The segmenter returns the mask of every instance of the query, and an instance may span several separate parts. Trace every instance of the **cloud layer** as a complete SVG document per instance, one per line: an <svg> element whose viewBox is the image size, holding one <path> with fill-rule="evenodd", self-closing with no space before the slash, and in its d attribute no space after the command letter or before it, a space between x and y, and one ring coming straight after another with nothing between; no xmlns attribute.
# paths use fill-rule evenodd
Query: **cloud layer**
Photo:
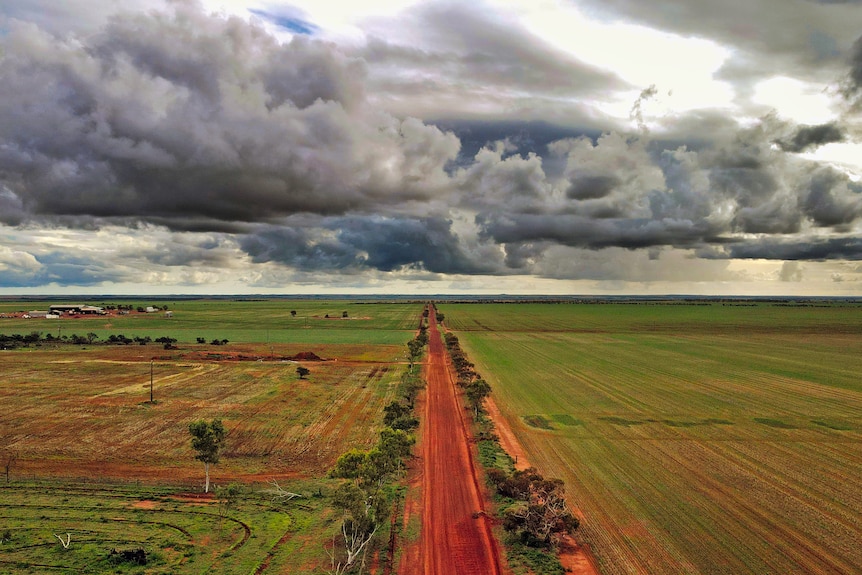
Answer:
<svg viewBox="0 0 862 575"><path fill-rule="evenodd" d="M757 2L719 11L707 30L703 17L715 4L688 3L681 15L625 1L605 2L597 9L609 21L621 16L683 34L709 34L750 54L744 71L731 60L719 75L737 76L743 94L768 57L787 62L786 72L812 81L829 69L849 108L829 123L809 125L770 115L742 120L712 108L650 117L650 104L664 97L658 89L632 86L611 70L602 69L538 37L510 13L447 3L420 4L403 14L403 31L384 36L385 20L370 21L364 42L347 46L313 37L318 27L292 17L274 19L295 34L287 42L275 38L258 20L209 13L195 2L178 2L169 10L116 14L93 33L57 35L44 23L7 19L0 58L0 221L5 239L0 254L3 287L141 282L159 273L234 271L252 286L263 270L337 277L525 276L602 279L649 281L674 275L660 261L702 260L693 277L718 278L720 260L855 261L861 259L862 186L848 170L809 156L823 146L857 141L853 107L862 89L862 45L839 20L849 7L798 1L787 25L796 30L810 15L813 31L803 40L768 26L755 38L730 25L727 14L760 14ZM36 230L70 231L93 242L93 252L69 253L61 241L28 250L24 237ZM109 249L99 232L158 239L134 253L151 271L109 263L135 250ZM594 113L602 94L621 94L640 89L628 122ZM645 256L638 265L607 273L635 253ZM504 121L501 111L514 105L522 122ZM834 27L828 40L816 34L818 21ZM554 122L562 109L571 112L564 124Z"/></svg>

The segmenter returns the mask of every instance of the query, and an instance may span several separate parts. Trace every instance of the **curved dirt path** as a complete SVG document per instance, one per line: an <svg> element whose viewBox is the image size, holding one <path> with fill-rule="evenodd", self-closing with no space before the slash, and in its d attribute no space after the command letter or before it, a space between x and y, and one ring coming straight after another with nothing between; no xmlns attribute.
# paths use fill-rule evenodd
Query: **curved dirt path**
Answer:
<svg viewBox="0 0 862 575"><path fill-rule="evenodd" d="M422 461L421 480L422 496L421 515L422 523L418 559L402 566L400 575L503 575L498 546L491 531L491 521L485 514L485 506L469 443L469 436L462 409L456 396L456 390L445 356L445 351L432 308L430 316L428 359L426 366L427 387L424 414L424 428L420 450Z"/></svg>

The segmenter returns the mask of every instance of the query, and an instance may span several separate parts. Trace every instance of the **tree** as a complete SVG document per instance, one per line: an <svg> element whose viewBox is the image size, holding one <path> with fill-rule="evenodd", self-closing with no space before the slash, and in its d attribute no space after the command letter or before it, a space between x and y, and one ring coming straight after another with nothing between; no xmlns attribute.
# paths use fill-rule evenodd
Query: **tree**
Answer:
<svg viewBox="0 0 862 575"><path fill-rule="evenodd" d="M236 483L232 483L227 486L218 488L215 491L219 505L219 514L221 518L226 517L228 512L234 509L239 500L242 493L242 488L240 484Z"/></svg>
<svg viewBox="0 0 862 575"><path fill-rule="evenodd" d="M533 468L521 471L517 471L507 477L498 473L489 477L496 486L499 494L519 500L504 512L503 526L507 531L518 534L527 545L545 547L558 545L563 535L572 533L579 525L579 520L566 506L564 484L560 479L546 479Z"/></svg>
<svg viewBox="0 0 862 575"><path fill-rule="evenodd" d="M416 360L421 356L424 345L419 339L412 339L407 343L409 355L409 363L411 368Z"/></svg>
<svg viewBox="0 0 862 575"><path fill-rule="evenodd" d="M300 379L304 379L305 377L306 376L310 374L310 370L307 368L303 366L298 366L296 371Z"/></svg>
<svg viewBox="0 0 862 575"><path fill-rule="evenodd" d="M385 498L372 496L354 483L349 482L341 485L333 494L332 503L335 508L343 510L343 518L341 529L344 545L345 558L337 559L335 546L330 554L331 560L331 573L338 575L345 573L352 568L361 556L364 565L364 553L369 543L389 513L389 507L388 502Z"/></svg>
<svg viewBox="0 0 862 575"><path fill-rule="evenodd" d="M7 449L2 456L4 466L6 481L7 485L10 480L10 472L12 467L15 463L18 456L18 452L11 449Z"/></svg>
<svg viewBox="0 0 862 575"><path fill-rule="evenodd" d="M209 492L209 465L218 463L220 455L220 451L223 445L225 437L225 430L220 419L213 419L211 423L204 420L198 420L189 424L189 431L192 437L192 446L199 454L194 458L205 463L206 480L205 487L205 493Z"/></svg>
<svg viewBox="0 0 862 575"><path fill-rule="evenodd" d="M397 401L394 401L384 407L384 425L394 429L409 431L417 427L419 423L418 419L413 414L411 408Z"/></svg>
<svg viewBox="0 0 862 575"><path fill-rule="evenodd" d="M291 310L290 313L292 317L295 317L297 313L296 310Z"/></svg>
<svg viewBox="0 0 862 575"><path fill-rule="evenodd" d="M482 378L471 381L466 387L465 392L467 398L474 410L475 416L478 418L480 410L485 398L490 394L491 390L490 385Z"/></svg>

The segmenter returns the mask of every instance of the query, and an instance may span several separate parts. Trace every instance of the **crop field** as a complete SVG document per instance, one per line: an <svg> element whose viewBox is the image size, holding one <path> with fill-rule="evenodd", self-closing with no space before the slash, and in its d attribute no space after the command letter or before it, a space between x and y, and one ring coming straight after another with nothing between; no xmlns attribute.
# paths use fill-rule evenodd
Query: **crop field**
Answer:
<svg viewBox="0 0 862 575"><path fill-rule="evenodd" d="M604 574L842 574L862 572L862 337L862 306L831 304L821 307L794 307L763 303L752 307L711 305L583 305L561 304L437 305L481 374L492 384L495 401L531 460L546 475L564 478L571 501L583 514L579 538L590 546Z"/></svg>
<svg viewBox="0 0 862 575"><path fill-rule="evenodd" d="M173 317L166 317L164 312L119 314L115 313L104 316L73 316L50 319L39 318L23 319L21 315L32 310L47 310L49 305L62 302L0 302L0 316L0 334L27 333L38 331L58 337L94 333L102 340L112 334L123 334L128 337L172 337L182 342L195 342L199 336L209 341L216 338L245 343L316 343L389 344L402 345L410 337L404 335L417 326L420 304L364 303L353 301L227 300L181 300L176 302L158 301L155 306L167 306ZM107 303L115 305L119 303L144 308L151 304L143 299Z"/></svg>
<svg viewBox="0 0 862 575"><path fill-rule="evenodd" d="M160 314L49 319L0 318L0 334L52 330L56 339L0 351L0 573L82 572L183 573L322 573L326 565L325 548L339 524L325 497L339 482L325 478L338 456L352 448L370 449L383 425L383 407L396 396L396 387L406 367L406 342L414 336L422 305L363 305L353 302L194 302L177 303L172 319ZM220 488L237 481L244 491L236 508L222 515L217 499L190 497L203 491L204 469L191 447L188 425L192 420L220 418L228 432L219 463L210 467L211 483ZM102 336L83 346L60 340L61 334L88 333L177 338L168 350L161 344L107 345ZM152 560L146 568L127 565L109 550L127 550L146 547ZM304 496L285 504L272 501L270 481ZM228 339L229 343L197 343L197 338ZM297 377L298 365L311 370L304 379ZM19 309L21 304L5 304L4 314ZM65 549L60 538L71 532L71 544ZM288 358L313 353L319 360Z"/></svg>

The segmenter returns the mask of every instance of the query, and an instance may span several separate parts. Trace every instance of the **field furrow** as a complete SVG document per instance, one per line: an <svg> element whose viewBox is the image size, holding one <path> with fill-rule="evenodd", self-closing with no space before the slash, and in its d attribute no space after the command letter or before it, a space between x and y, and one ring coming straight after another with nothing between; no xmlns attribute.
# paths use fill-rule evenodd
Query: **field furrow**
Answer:
<svg viewBox="0 0 862 575"><path fill-rule="evenodd" d="M536 306L460 305L441 309L457 332L465 350L492 386L497 405L532 462L545 474L565 479L570 498L584 513L579 538L590 545L604 574L675 575L681 573L735 575L773 573L836 574L862 572L862 402L861 308L824 310L756 308L747 312L716 306L598 306L545 304Z"/></svg>

